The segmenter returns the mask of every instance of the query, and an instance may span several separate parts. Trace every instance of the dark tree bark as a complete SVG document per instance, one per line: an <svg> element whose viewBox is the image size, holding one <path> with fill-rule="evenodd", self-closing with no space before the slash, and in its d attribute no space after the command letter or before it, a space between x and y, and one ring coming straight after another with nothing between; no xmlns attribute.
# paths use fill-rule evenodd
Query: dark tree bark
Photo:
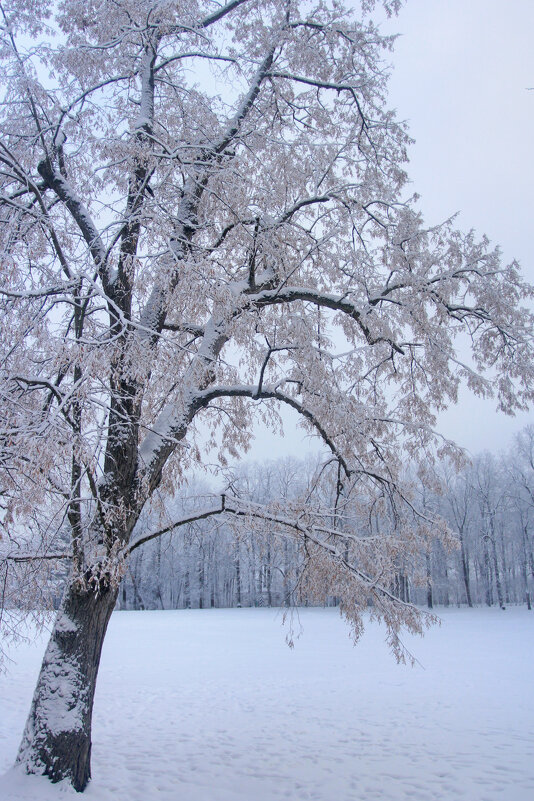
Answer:
<svg viewBox="0 0 534 801"><path fill-rule="evenodd" d="M284 558L283 581L283 602L285 607L289 608L291 604L291 592L289 580L290 561L289 550L289 544L287 539L284 539Z"/></svg>
<svg viewBox="0 0 534 801"><path fill-rule="evenodd" d="M90 577L72 582L67 587L45 655L16 763L23 764L27 772L46 775L55 783L67 778L78 792L83 791L90 778L91 729L94 694L103 641L118 592L118 586L105 575L98 579Z"/></svg>
<svg viewBox="0 0 534 801"><path fill-rule="evenodd" d="M523 523L522 528L522 574L525 590L525 601L529 612L532 608L531 596L529 587L528 564L528 538L527 525Z"/></svg>
<svg viewBox="0 0 534 801"><path fill-rule="evenodd" d="M272 605L272 576L271 557L272 559L270 540L267 546L267 554L266 573L265 577L266 581L267 596L268 606L271 607Z"/></svg>
<svg viewBox="0 0 534 801"><path fill-rule="evenodd" d="M241 576L241 570L239 548L239 542L236 538L234 548L234 562L235 574L236 604L239 609L242 605L242 599Z"/></svg>
<svg viewBox="0 0 534 801"><path fill-rule="evenodd" d="M146 607L145 603L140 593L138 583L142 575L142 567L143 555L142 551L133 567L132 565L129 572L132 584L134 595L134 602L133 609L144 611Z"/></svg>
<svg viewBox="0 0 534 801"><path fill-rule="evenodd" d="M427 550L425 555L426 557L426 568L427 590L427 605L429 609L433 609L433 598L432 579L431 560L429 551Z"/></svg>
<svg viewBox="0 0 534 801"><path fill-rule="evenodd" d="M204 606L205 578L205 569L204 560L205 558L203 545L200 542L199 549L197 566L198 588L198 608L203 610Z"/></svg>
<svg viewBox="0 0 534 801"><path fill-rule="evenodd" d="M487 606L491 607L493 604L492 581L492 575L490 557L488 539L489 539L487 535L483 536L484 548L484 570L485 592L485 601Z"/></svg>
<svg viewBox="0 0 534 801"><path fill-rule="evenodd" d="M503 595L501 575L498 560L496 546L494 537L490 538L491 544L491 552L493 563L496 587L499 606L504 611L505 607Z"/></svg>
<svg viewBox="0 0 534 801"><path fill-rule="evenodd" d="M470 584L469 569L469 561L463 529L460 533L461 559L463 579L467 603L470 608L473 606Z"/></svg>
<svg viewBox="0 0 534 801"><path fill-rule="evenodd" d="M191 579L190 572L191 568L190 563L191 558L190 553L190 540L187 532L184 541L184 562L185 566L184 579L184 608L191 609Z"/></svg>

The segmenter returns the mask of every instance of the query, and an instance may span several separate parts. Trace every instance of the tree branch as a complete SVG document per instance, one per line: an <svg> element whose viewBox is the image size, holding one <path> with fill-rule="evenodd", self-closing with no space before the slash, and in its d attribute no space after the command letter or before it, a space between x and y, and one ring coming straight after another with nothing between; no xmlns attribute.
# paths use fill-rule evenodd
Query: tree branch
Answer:
<svg viewBox="0 0 534 801"><path fill-rule="evenodd" d="M159 537L166 533L172 532L175 529L184 525L218 515L225 513L225 495L221 495L221 503L220 507L204 510L195 514L186 516L175 521L171 524L157 531L139 537L125 549L125 553L130 554L136 549L147 542L151 540Z"/></svg>
<svg viewBox="0 0 534 801"><path fill-rule="evenodd" d="M383 337L373 337L368 327L363 323L361 310L345 296L340 297L303 287L289 286L282 286L275 289L264 290L256 294L247 293L249 307L258 308L297 301L309 302L321 307L327 308L344 313L355 321L364 335L368 344L372 345L385 341L397 353L404 355L404 351L402 347L390 339Z"/></svg>

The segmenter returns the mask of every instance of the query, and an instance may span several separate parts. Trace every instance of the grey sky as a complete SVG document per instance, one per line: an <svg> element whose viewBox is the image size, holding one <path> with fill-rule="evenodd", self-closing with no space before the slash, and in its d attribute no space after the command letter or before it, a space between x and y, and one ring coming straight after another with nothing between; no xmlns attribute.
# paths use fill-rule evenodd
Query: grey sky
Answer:
<svg viewBox="0 0 534 801"><path fill-rule="evenodd" d="M421 205L431 223L460 210L459 224L485 232L502 246L506 257L519 259L534 280L533 249L531 234L533 205L532 179L534 164L532 145L534 137L534 93L526 88L534 85L534 50L531 43L534 26L534 1L524 0L408 0L405 10L386 27L401 32L393 59L395 66L391 81L391 99L400 117L408 119L416 144L412 147L410 172L414 187L422 196Z"/></svg>
<svg viewBox="0 0 534 801"><path fill-rule="evenodd" d="M415 142L410 153L409 173L414 191L421 195L420 205L428 225L436 223L459 211L458 226L464 229L474 228L501 246L506 260L519 259L525 276L534 284L533 214L534 210L534 89L534 49L531 42L534 29L534 0L409 0L397 18L383 22L383 31L401 33L392 56L391 103L400 118L408 120ZM465 391L458 405L440 417L438 429L474 453L485 449L496 450L509 446L513 433L534 420L534 413L510 418L495 412L495 402L478 400ZM289 454L299 455L315 446L308 438L302 441L292 416L284 440L259 432L249 458L259 459Z"/></svg>
<svg viewBox="0 0 534 801"><path fill-rule="evenodd" d="M534 205L533 177L534 171L534 90L534 52L531 41L534 28L534 1L525 0L409 0L398 18L387 25L389 29L401 32L393 59L395 67L391 82L391 99L400 116L409 120L415 143L411 150L409 171L414 189L422 196L420 204L428 223L434 223L459 210L458 225L465 229L473 227L501 246L504 258L519 260L525 276L534 284L534 248L532 236ZM534 413L511 418L495 413L494 403L481 401L464 392L459 405L449 410L439 421L442 431L472 451L506 447L514 431L534 420Z"/></svg>

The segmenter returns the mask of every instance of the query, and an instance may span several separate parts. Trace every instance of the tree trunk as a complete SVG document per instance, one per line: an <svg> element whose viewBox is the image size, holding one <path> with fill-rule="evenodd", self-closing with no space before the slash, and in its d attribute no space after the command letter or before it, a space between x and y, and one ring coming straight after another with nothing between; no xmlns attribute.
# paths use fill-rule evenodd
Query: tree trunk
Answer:
<svg viewBox="0 0 534 801"><path fill-rule="evenodd" d="M444 555L444 595L443 600L444 606L448 608L450 604L450 596L449 579L448 568L446 558Z"/></svg>
<svg viewBox="0 0 534 801"><path fill-rule="evenodd" d="M165 603L163 598L162 587L161 564L161 537L158 537L156 541L156 566L155 570L156 588L156 597L159 603L161 610L165 609Z"/></svg>
<svg viewBox="0 0 534 801"><path fill-rule="evenodd" d="M79 582L71 582L66 590L43 661L17 759L28 773L46 775L55 783L67 778L78 792L83 791L90 779L91 729L93 701L102 646L108 623L117 598L118 587L111 586L106 576L98 580L90 580L89 587L81 587Z"/></svg>
<svg viewBox="0 0 534 801"><path fill-rule="evenodd" d="M427 605L429 609L433 609L433 594L432 581L431 564L431 560L429 550L427 550L425 555L426 559L426 569L427 591Z"/></svg>
<svg viewBox="0 0 534 801"><path fill-rule="evenodd" d="M504 610L505 608L502 588L502 584L500 571L498 561L495 539L492 536L491 541L493 562L496 586L498 601L500 608Z"/></svg>
<svg viewBox="0 0 534 801"><path fill-rule="evenodd" d="M187 533L184 540L184 563L185 567L184 580L184 609L191 609L191 582L190 571L191 567L190 560L191 560L190 553L190 542Z"/></svg>
<svg viewBox="0 0 534 801"><path fill-rule="evenodd" d="M202 544L200 544L199 549L198 561L197 565L198 587L198 608L203 610L204 606L205 577L204 562L204 549Z"/></svg>
<svg viewBox="0 0 534 801"><path fill-rule="evenodd" d="M133 609L144 611L146 607L145 603L140 593L138 584L142 579L142 572L143 552L141 549L141 552L136 554L133 560L130 562L129 573L132 583L134 594L134 604Z"/></svg>
<svg viewBox="0 0 534 801"><path fill-rule="evenodd" d="M216 550L215 541L209 541L208 550L208 573L210 581L210 608L215 608L216 604L216 592L218 581L218 567Z"/></svg>
<svg viewBox="0 0 534 801"><path fill-rule="evenodd" d="M234 559L235 577L236 599L236 604L239 609L242 605L241 571L239 549L239 541L235 538L234 545Z"/></svg>
<svg viewBox="0 0 534 801"><path fill-rule="evenodd" d="M502 585L505 604L510 604L511 600L510 591L510 579L508 563L505 545L505 534L502 522L498 527L499 535L500 555L502 567Z"/></svg>
<svg viewBox="0 0 534 801"><path fill-rule="evenodd" d="M286 537L284 540L284 560L283 583L283 593L284 597L283 602L285 607L289 608L291 604L291 592L289 578L290 563L289 550L289 544Z"/></svg>
<svg viewBox="0 0 534 801"><path fill-rule="evenodd" d="M467 603L470 608L473 606L471 594L469 571L469 562L463 531L461 531L460 534L461 556L462 571Z"/></svg>
<svg viewBox="0 0 534 801"><path fill-rule="evenodd" d="M267 597L268 606L272 608L272 571L271 562L272 556L271 551L270 540L267 546L267 556L266 573L265 577L266 581Z"/></svg>
<svg viewBox="0 0 534 801"><path fill-rule="evenodd" d="M529 588L528 565L527 545L528 541L527 526L523 524L522 529L522 535L523 555L522 563L523 577L525 589L525 598L528 610L532 610L531 597Z"/></svg>
<svg viewBox="0 0 534 801"><path fill-rule="evenodd" d="M490 607L493 605L492 578L488 538L487 536L484 536L484 576L486 584L485 589L486 601L486 605Z"/></svg>

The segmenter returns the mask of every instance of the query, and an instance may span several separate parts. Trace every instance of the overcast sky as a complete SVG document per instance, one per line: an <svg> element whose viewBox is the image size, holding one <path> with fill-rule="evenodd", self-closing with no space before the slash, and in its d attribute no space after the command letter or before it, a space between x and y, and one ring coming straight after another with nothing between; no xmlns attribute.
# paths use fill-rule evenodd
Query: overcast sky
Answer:
<svg viewBox="0 0 534 801"><path fill-rule="evenodd" d="M412 134L416 141L411 150L409 172L415 189L421 196L421 207L429 223L435 223L458 211L458 226L467 229L473 227L501 246L506 260L518 259L527 278L534 283L534 188L534 92L527 87L534 87L534 0L409 0L399 17L388 24L388 29L400 31L393 59L394 69L391 81L391 99L400 117L409 120ZM443 432L474 452L485 449L496 450L507 446L514 432L529 422L534 422L534 413L510 419L494 412L494 402L480 402L465 392L458 406L451 409L440 421Z"/></svg>
<svg viewBox="0 0 534 801"><path fill-rule="evenodd" d="M534 86L534 0L408 0L399 16L382 24L385 31L400 33L392 59L391 103L400 118L408 120L415 143L411 148L409 171L414 191L421 195L420 205L428 224L434 224L459 211L458 226L487 234L494 243L500 245L506 260L519 259L525 276L534 284L534 91L527 89ZM510 445L513 434L534 419L534 413L509 418L494 411L495 403L481 401L464 392L459 404L440 418L438 429L473 453L486 449L497 451ZM299 455L316 446L308 439L301 442L293 421L287 427L285 442L259 433L249 457L257 459L289 454Z"/></svg>

